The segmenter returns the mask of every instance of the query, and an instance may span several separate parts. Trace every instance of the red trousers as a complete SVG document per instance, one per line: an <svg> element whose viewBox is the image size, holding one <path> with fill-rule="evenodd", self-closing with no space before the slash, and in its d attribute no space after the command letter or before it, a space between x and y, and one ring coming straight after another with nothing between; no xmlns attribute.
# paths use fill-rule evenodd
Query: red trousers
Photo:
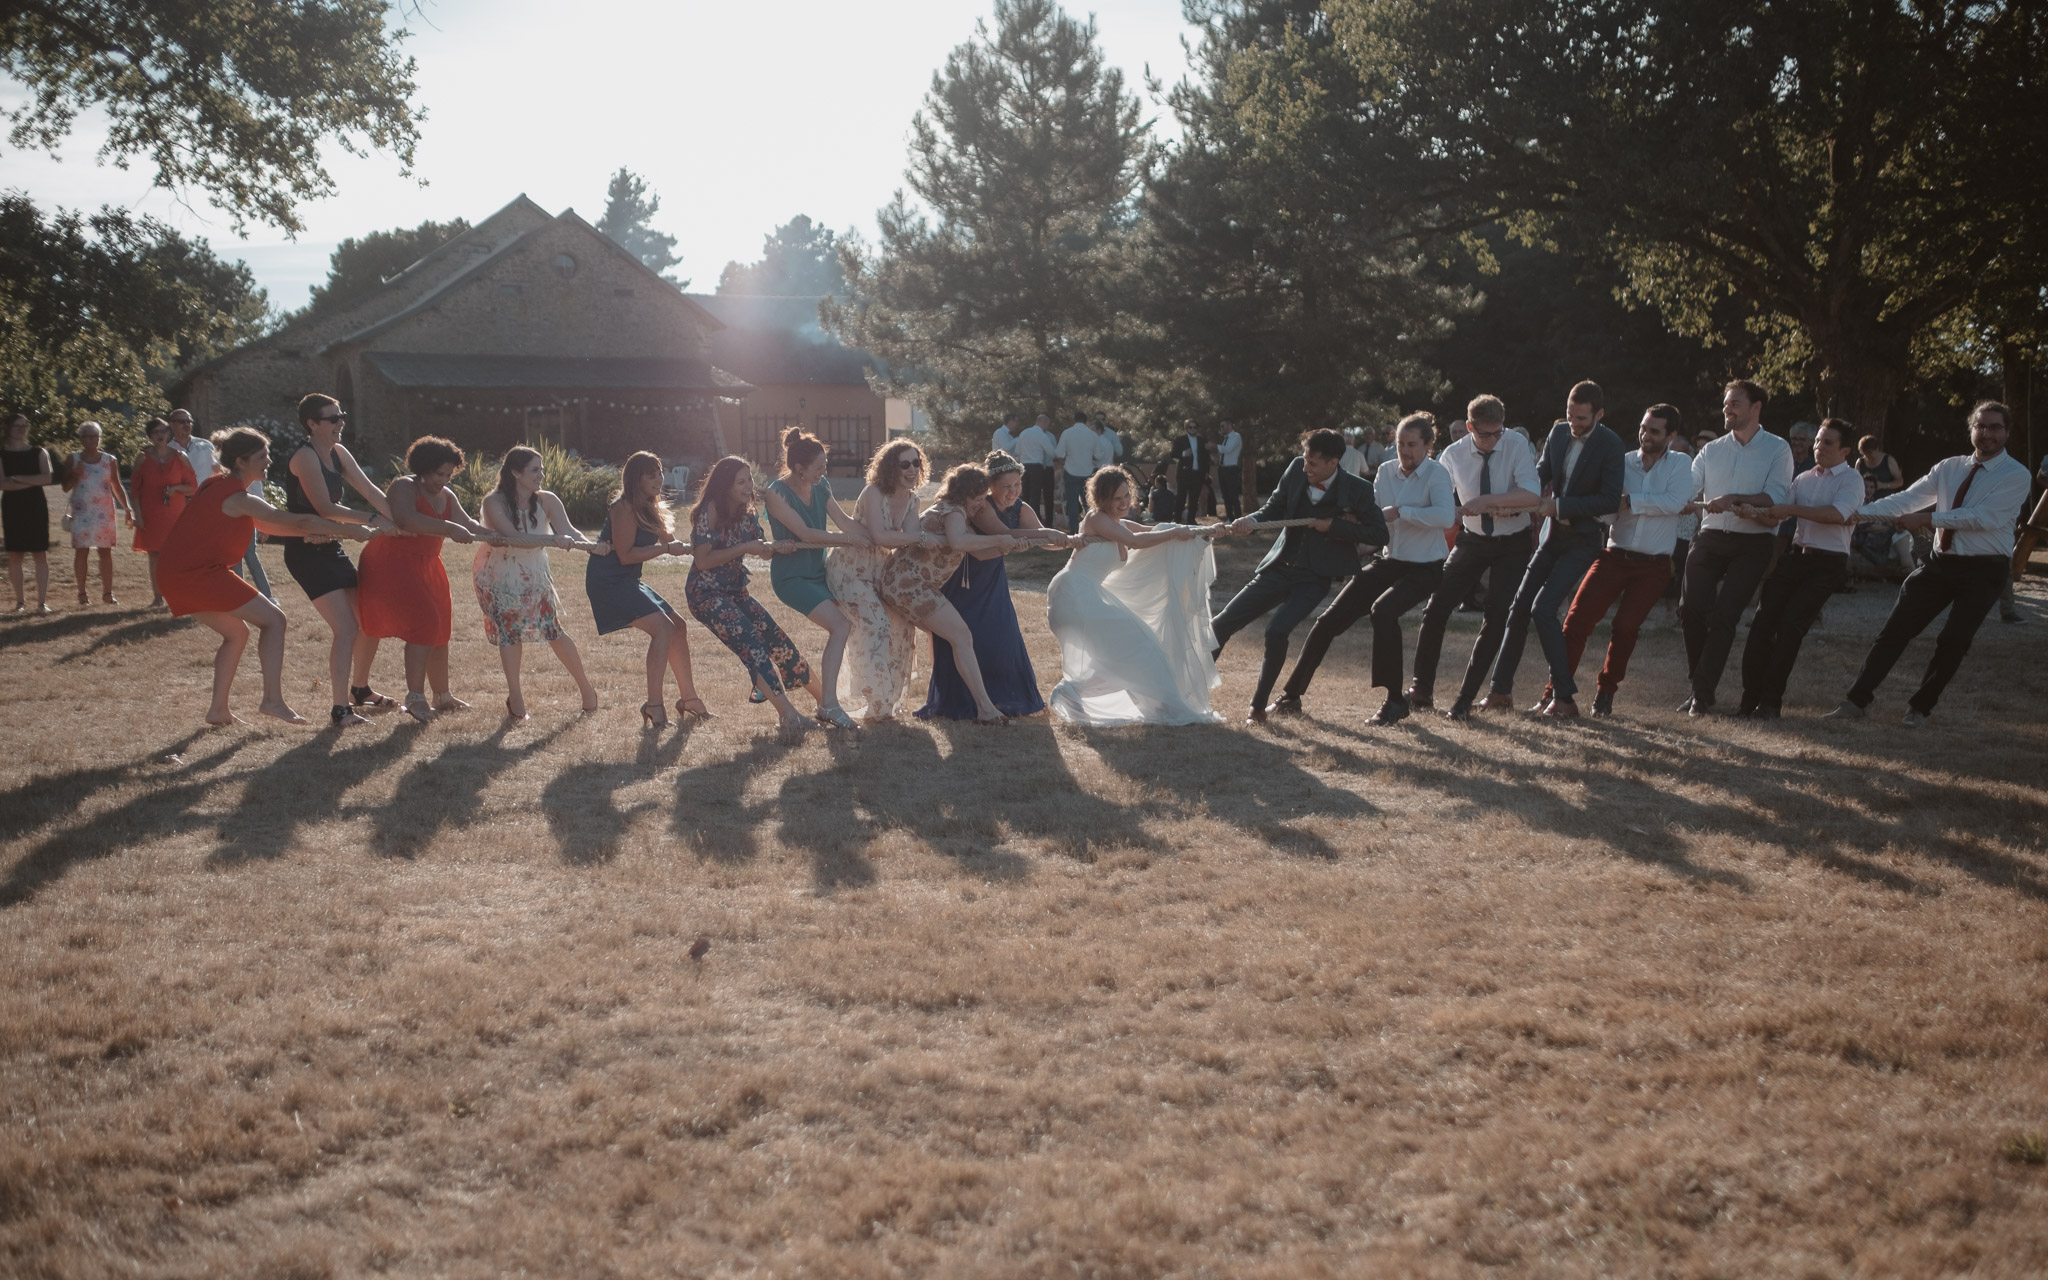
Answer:
<svg viewBox="0 0 2048 1280"><path fill-rule="evenodd" d="M1589 637L1610 608L1620 601L1611 629L1611 638L1597 684L1598 689L1612 694L1623 679L1641 627L1662 595L1672 570L1670 555L1639 558L1612 548L1602 551L1580 585L1569 608L1564 626L1568 667L1575 673Z"/></svg>

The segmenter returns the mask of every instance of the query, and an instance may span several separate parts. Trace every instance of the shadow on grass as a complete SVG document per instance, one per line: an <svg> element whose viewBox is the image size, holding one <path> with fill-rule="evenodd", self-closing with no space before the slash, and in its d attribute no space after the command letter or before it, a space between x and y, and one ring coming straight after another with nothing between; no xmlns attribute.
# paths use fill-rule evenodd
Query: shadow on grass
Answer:
<svg viewBox="0 0 2048 1280"><path fill-rule="evenodd" d="M157 639L176 632L199 627L192 619L159 614L142 618L113 628L96 637L86 647L64 654L54 660L60 666L95 656L104 650Z"/></svg>
<svg viewBox="0 0 2048 1280"><path fill-rule="evenodd" d="M272 859L289 854L302 826L315 822L363 816L363 808L345 808L341 800L347 792L411 752L422 727L405 720L386 731L358 729L350 732L318 731L262 767L243 775L244 789L234 817L221 827L220 842L208 859L214 865L231 865L258 859Z"/></svg>
<svg viewBox="0 0 2048 1280"><path fill-rule="evenodd" d="M562 726L508 747L505 740L513 725L507 721L481 742L453 742L435 755L415 764L398 780L390 801L372 811L373 847L382 856L411 859L420 855L443 830L469 827L489 816L481 812L482 794L494 777L554 742L564 730Z"/></svg>
<svg viewBox="0 0 2048 1280"><path fill-rule="evenodd" d="M89 612L67 612L48 617L33 617L15 620L0 628L0 651L54 642L103 628L137 612L133 607L110 607L102 605ZM158 615L153 621L173 621L166 615Z"/></svg>
<svg viewBox="0 0 2048 1280"><path fill-rule="evenodd" d="M678 729L665 735L644 730L632 765L594 762L571 765L556 772L542 790L542 809L564 862L579 865L601 864L614 858L627 827L642 814L659 808L652 800L622 806L615 797L620 790L648 781L677 763L694 729L688 721Z"/></svg>

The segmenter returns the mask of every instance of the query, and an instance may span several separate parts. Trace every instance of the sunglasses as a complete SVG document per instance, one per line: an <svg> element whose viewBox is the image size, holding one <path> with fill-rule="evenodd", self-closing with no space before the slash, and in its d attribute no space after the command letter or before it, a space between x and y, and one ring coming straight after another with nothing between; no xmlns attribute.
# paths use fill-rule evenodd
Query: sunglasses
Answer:
<svg viewBox="0 0 2048 1280"><path fill-rule="evenodd" d="M315 420L324 423L335 423L346 422L348 415L344 412L336 412L336 413L323 416Z"/></svg>
<svg viewBox="0 0 2048 1280"><path fill-rule="evenodd" d="M922 465L916 458L909 458L899 462L900 469L909 470L922 470Z"/></svg>

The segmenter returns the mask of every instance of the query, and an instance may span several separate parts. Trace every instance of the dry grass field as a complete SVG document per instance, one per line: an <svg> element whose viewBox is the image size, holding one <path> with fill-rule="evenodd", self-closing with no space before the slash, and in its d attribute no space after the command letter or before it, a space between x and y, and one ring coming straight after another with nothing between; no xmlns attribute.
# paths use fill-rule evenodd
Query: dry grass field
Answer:
<svg viewBox="0 0 2048 1280"><path fill-rule="evenodd" d="M1824 723L1893 590L1840 597L1808 647L1787 719L1773 727L1676 717L1682 651L1675 632L1646 635L1617 721L1560 727L1517 716L1367 729L1363 628L1336 648L1304 721L1263 731L900 724L778 747L768 712L745 705L736 662L693 626L692 654L718 721L655 735L637 729L640 638L592 638L576 559L560 558L567 612L607 704L587 719L549 655L528 657L531 723L504 724L500 676L467 594L467 551L454 547L457 688L476 708L421 729L393 715L342 734L267 724L203 731L211 635L135 607L71 609L68 564L53 587L57 618L0 623L0 1273L14 1277L645 1276L2038 1276L2048 1272L2048 692L2043 589L2029 583L2025 628L1989 623L1936 720L1916 734L1895 726L1923 640L1862 725ZM267 550L293 625L286 687L305 714L324 714L325 633ZM1218 706L1241 714L1258 653L1254 632L1227 651ZM1038 595L1019 594L1043 684L1059 671ZM139 557L121 552L123 600L147 599ZM1224 587L1249 571L1242 543L1226 556ZM254 708L253 649L236 706ZM680 602L680 567L650 577ZM1542 684L1532 643L1523 699Z"/></svg>

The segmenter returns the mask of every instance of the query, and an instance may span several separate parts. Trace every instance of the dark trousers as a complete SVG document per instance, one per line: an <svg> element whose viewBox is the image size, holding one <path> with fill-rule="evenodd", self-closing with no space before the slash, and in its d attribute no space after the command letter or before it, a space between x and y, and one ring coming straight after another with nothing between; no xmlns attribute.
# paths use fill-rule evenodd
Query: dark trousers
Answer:
<svg viewBox="0 0 2048 1280"><path fill-rule="evenodd" d="M1622 682L1641 628L1659 600L1673 572L1670 555L1635 555L1612 547L1599 555L1574 596L1564 624L1566 663L1575 675L1591 633L1610 608L1617 606L1605 659L1597 680L1597 689L1612 694Z"/></svg>
<svg viewBox="0 0 2048 1280"><path fill-rule="evenodd" d="M1291 633L1329 593L1330 580L1293 565L1277 564L1258 571L1213 621L1218 650L1235 634L1269 611L1273 613L1265 628L1265 652L1251 706L1263 707L1284 667Z"/></svg>
<svg viewBox="0 0 2048 1280"><path fill-rule="evenodd" d="M1938 554L1908 576L1847 697L1858 706L1868 707L1876 691L1911 640L1920 634L1946 608L1949 618L1939 634L1921 684L1909 700L1909 706L1924 715L1931 714L1943 689L1955 675L1982 621L1999 598L2011 564L2005 557Z"/></svg>
<svg viewBox="0 0 2048 1280"><path fill-rule="evenodd" d="M1746 642L1742 660L1742 707L1779 709L1807 631L1816 623L1828 598L1847 580L1847 553L1817 552L1795 547L1783 553L1762 586L1759 606Z"/></svg>
<svg viewBox="0 0 2048 1280"><path fill-rule="evenodd" d="M1501 644L1512 600L1532 553L1531 531L1486 537L1461 528L1424 613L1415 651L1413 695L1428 701L1432 696L1445 628L1451 615L1473 592L1483 575L1489 577L1482 625L1469 659L1461 695L1468 703L1489 671Z"/></svg>
<svg viewBox="0 0 2048 1280"><path fill-rule="evenodd" d="M1689 551L1679 605L1694 701L1708 708L1715 703L1717 685L1725 669L1740 619L1770 566L1776 542L1773 533L1741 534L1703 528L1696 536Z"/></svg>
<svg viewBox="0 0 2048 1280"><path fill-rule="evenodd" d="M1226 520L1236 520L1242 513L1242 493L1243 485L1242 468L1238 466L1220 466L1217 475L1217 484L1221 490Z"/></svg>
<svg viewBox="0 0 2048 1280"><path fill-rule="evenodd" d="M1053 468L1044 465L1028 464L1023 469L1023 500L1038 513L1041 523L1049 527L1053 527Z"/></svg>
<svg viewBox="0 0 2048 1280"><path fill-rule="evenodd" d="M1066 523L1068 533L1076 533L1084 512L1086 501L1086 492L1090 477L1076 475L1062 470Z"/></svg>
<svg viewBox="0 0 2048 1280"><path fill-rule="evenodd" d="M1530 561L1513 600L1491 684L1492 692L1506 697L1511 692L1532 622L1550 670L1550 686L1556 698L1575 699L1576 686L1567 657L1561 613L1600 552L1593 538L1554 524L1552 532ZM1468 672L1468 698L1477 694L1477 685Z"/></svg>
<svg viewBox="0 0 2048 1280"><path fill-rule="evenodd" d="M1179 501L1176 519L1179 523L1192 524L1198 522L1202 491L1207 482L1206 473L1181 470L1176 475L1177 492Z"/></svg>
<svg viewBox="0 0 2048 1280"><path fill-rule="evenodd" d="M1299 699L1306 692L1331 643L1362 617L1371 614L1374 638L1371 665L1372 684L1400 696L1403 666L1400 617L1429 598L1443 573L1444 561L1408 562L1381 555L1348 581L1311 629L1302 652L1282 692Z"/></svg>

